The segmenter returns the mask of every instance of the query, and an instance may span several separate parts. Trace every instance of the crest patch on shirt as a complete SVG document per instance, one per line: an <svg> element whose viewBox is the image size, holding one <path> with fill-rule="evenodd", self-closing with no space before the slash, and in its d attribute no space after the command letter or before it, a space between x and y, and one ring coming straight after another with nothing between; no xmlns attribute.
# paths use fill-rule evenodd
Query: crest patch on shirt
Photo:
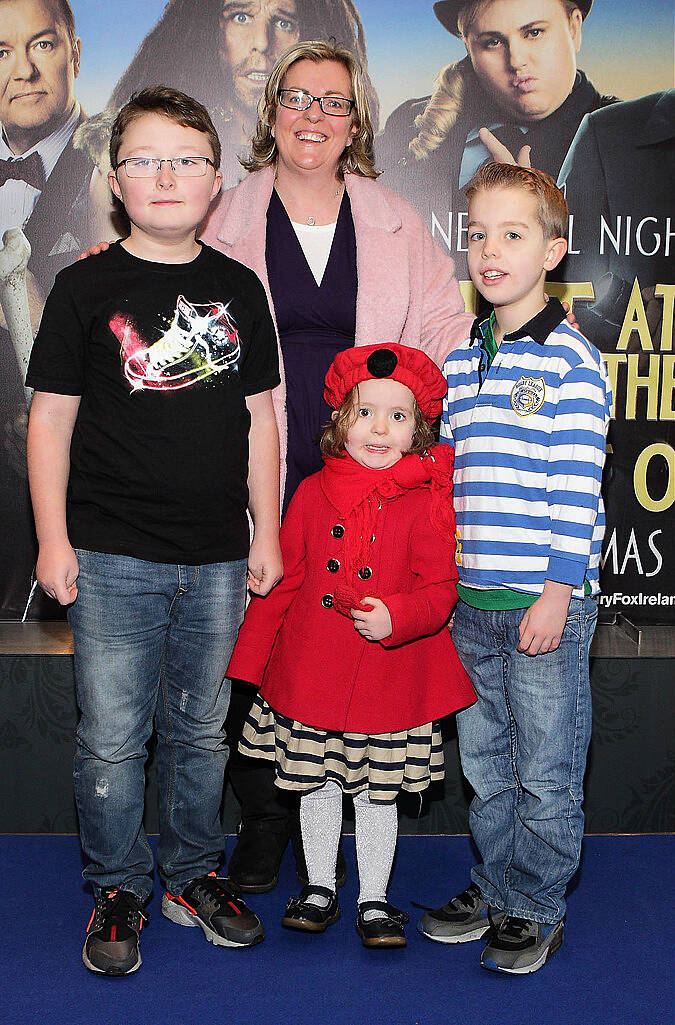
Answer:
<svg viewBox="0 0 675 1025"><path fill-rule="evenodd" d="M521 376L512 389L510 399L513 410L520 416L529 416L540 410L545 400L545 383L543 377L535 378L527 376Z"/></svg>

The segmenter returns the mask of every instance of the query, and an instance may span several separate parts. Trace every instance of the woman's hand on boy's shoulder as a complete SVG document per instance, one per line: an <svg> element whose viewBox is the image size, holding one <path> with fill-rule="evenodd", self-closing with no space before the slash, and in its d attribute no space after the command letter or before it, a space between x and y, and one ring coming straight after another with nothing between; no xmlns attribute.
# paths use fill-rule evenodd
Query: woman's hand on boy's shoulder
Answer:
<svg viewBox="0 0 675 1025"><path fill-rule="evenodd" d="M105 241L101 241L91 246L85 251L78 256L78 261L83 260L92 255L98 255L108 249L112 243Z"/></svg>
<svg viewBox="0 0 675 1025"><path fill-rule="evenodd" d="M566 320L575 330L580 331L580 327L577 321L573 311L570 305L566 300L562 300L561 304L566 314ZM546 301L548 302L550 298L546 292L545 295Z"/></svg>

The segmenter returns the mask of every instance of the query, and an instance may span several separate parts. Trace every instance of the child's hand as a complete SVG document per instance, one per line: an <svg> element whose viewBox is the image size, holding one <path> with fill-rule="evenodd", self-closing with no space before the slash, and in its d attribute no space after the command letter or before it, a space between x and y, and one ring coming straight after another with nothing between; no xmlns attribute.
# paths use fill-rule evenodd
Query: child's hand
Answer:
<svg viewBox="0 0 675 1025"><path fill-rule="evenodd" d="M107 250L111 243L107 241L102 241L91 246L84 252L78 256L78 260L82 260L87 258L92 255L97 255Z"/></svg>
<svg viewBox="0 0 675 1025"><path fill-rule="evenodd" d="M546 580L543 593L526 611L519 626L520 641L518 651L532 656L553 651L558 648L566 622L572 590L571 586Z"/></svg>
<svg viewBox="0 0 675 1025"><path fill-rule="evenodd" d="M351 609L350 613L354 621L355 629L368 641L381 641L392 634L392 624L390 615L386 606L380 599L372 597L364 597L360 604L368 604L374 607L369 612L361 609Z"/></svg>
<svg viewBox="0 0 675 1025"><path fill-rule="evenodd" d="M61 544L41 545L39 551L36 567L36 578L40 587L49 596L55 599L62 605L71 604L77 596L78 591L76 580L79 574L79 567L76 555L69 542Z"/></svg>
<svg viewBox="0 0 675 1025"><path fill-rule="evenodd" d="M277 538L271 541L256 540L255 535L249 551L247 579L248 586L251 592L259 596L266 596L283 576L283 563L281 551Z"/></svg>

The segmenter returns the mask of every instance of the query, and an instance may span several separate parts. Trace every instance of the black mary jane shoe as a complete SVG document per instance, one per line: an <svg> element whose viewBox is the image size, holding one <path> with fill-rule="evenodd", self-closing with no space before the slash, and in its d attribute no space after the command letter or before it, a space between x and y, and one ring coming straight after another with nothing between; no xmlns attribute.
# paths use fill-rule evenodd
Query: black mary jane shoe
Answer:
<svg viewBox="0 0 675 1025"><path fill-rule="evenodd" d="M387 902L379 901L365 901L358 906L358 911L356 928L365 947L406 947L406 942L404 927L409 921L409 914L396 908ZM364 914L372 910L381 911L386 917L380 917L369 920L364 920Z"/></svg>
<svg viewBox="0 0 675 1025"><path fill-rule="evenodd" d="M340 911L338 903L337 894L325 887L313 885L306 885L302 890L299 897L289 899L282 923L284 927L296 930L316 933L323 932L340 918ZM313 895L325 897L329 903L325 906L318 906L313 903L308 903L307 899Z"/></svg>

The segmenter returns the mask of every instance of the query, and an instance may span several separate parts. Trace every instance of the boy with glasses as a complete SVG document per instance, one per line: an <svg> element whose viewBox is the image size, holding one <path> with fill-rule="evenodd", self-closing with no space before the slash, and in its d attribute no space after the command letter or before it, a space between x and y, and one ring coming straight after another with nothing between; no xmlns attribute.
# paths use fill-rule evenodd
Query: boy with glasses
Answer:
<svg viewBox="0 0 675 1025"><path fill-rule="evenodd" d="M44 590L68 607L74 641L77 696L81 715L76 735L75 785L86 878L92 883L96 900L83 951L84 964L92 971L118 977L140 967L139 938L152 885L152 853L142 826L147 743L156 728L160 810L159 873L166 888L161 911L175 923L201 927L210 943L249 947L264 938L260 920L215 872L225 844L219 817L227 752L224 730L230 688L224 674L243 614L247 579L253 592L266 595L282 574L278 537L278 438L269 391L279 383L277 345L264 289L253 272L196 241L196 230L221 185L219 141L206 110L188 96L163 86L143 90L122 109L112 129L110 186L130 217L130 235L93 259L61 271L49 296L26 379L35 390L28 436L29 475L39 544L37 578ZM247 505L255 525L250 545Z"/></svg>

